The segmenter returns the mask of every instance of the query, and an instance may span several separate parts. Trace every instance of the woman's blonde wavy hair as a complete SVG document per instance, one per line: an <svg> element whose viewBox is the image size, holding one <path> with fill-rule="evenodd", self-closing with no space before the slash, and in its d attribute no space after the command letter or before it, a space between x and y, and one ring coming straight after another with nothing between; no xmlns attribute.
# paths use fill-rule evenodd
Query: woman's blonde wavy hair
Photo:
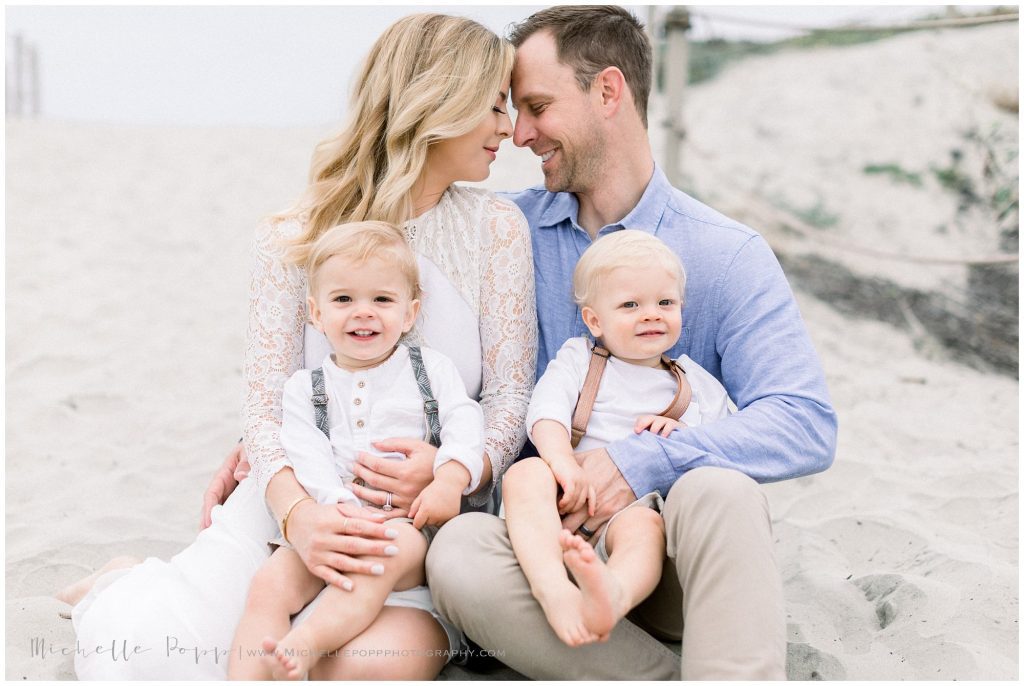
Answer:
<svg viewBox="0 0 1024 686"><path fill-rule="evenodd" d="M314 151L308 188L296 206L279 217L286 218L309 213L303 232L290 243L295 249L315 241L327 229L345 222L377 220L400 226L412 216L411 191L426 163L428 146L438 141L463 135L478 126L493 105L500 86L511 71L515 51L511 44L474 20L440 14L415 14L397 21L375 42L355 82L348 122L341 133L321 142Z"/></svg>

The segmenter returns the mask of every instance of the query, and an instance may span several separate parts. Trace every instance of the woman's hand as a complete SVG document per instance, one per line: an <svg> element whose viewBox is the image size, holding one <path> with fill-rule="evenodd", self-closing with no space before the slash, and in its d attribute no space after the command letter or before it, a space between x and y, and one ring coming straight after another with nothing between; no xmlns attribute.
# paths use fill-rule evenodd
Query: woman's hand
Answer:
<svg viewBox="0 0 1024 686"><path fill-rule="evenodd" d="M215 505L223 504L236 487L238 483L248 475L249 468L243 443L239 442L235 445L211 480L203 497L203 505L201 515L200 532L212 524L211 514L212 509Z"/></svg>
<svg viewBox="0 0 1024 686"><path fill-rule="evenodd" d="M382 507L387 503L387 494L391 493L392 510L387 513L387 517L407 516L412 503L425 487L433 481L433 466L437 448L421 440L399 438L375 442L372 447L381 452L399 452L407 455L405 460L382 458L362 452L357 453L357 462L352 468L354 475L362 480L366 485L353 484L349 487L363 501Z"/></svg>
<svg viewBox="0 0 1024 686"><path fill-rule="evenodd" d="M344 590L352 590L354 583L345 573L379 575L384 573L383 565L359 558L365 556L389 557L398 554L398 549L392 541L399 533L383 524L384 515L351 503L342 503L335 505L320 505L309 499L295 506L288 518L289 540L311 573L328 583Z"/></svg>

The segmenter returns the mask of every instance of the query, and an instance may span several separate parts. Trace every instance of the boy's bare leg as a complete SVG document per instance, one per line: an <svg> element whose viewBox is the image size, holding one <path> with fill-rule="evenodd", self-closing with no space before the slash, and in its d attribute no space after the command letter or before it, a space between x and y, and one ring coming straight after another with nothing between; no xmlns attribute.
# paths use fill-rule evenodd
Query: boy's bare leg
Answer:
<svg viewBox="0 0 1024 686"><path fill-rule="evenodd" d="M292 615L296 614L316 596L324 586L324 582L312 574L295 551L283 547L277 549L259 570L251 583L243 615L236 630L229 656L228 680L268 680L271 676L271 671L263 658L262 639L268 635L281 636L289 630Z"/></svg>
<svg viewBox="0 0 1024 686"><path fill-rule="evenodd" d="M263 658L274 680L297 680L305 678L310 669L323 657L349 642L370 626L381 612L388 594L394 590L406 590L425 583L424 562L428 543L419 530L406 523L393 522L388 524L400 533L394 542L400 552L394 557L365 556L363 559L379 564L384 572L380 575L353 575L353 591L344 591L332 586L325 589L319 603L304 622L287 633L279 641L274 638L284 632L267 635L262 644L266 654Z"/></svg>
<svg viewBox="0 0 1024 686"><path fill-rule="evenodd" d="M595 641L598 637L586 627L583 617L583 597L580 591L570 580L566 571L559 537L563 529L557 506L557 484L549 466L539 458L527 458L512 465L503 477L502 490L509 538L523 573L530 585L531 593L541 606L549 624L559 638L568 645L576 646Z"/></svg>
<svg viewBox="0 0 1024 686"><path fill-rule="evenodd" d="M580 537L563 530L559 540L564 552L564 563L572 573L582 593L584 622L588 630L605 640L617 623L654 590L660 580L665 549L664 523L659 513L652 509L637 506L623 511L614 520L607 531L605 544L608 552L608 563L602 562L590 544Z"/></svg>

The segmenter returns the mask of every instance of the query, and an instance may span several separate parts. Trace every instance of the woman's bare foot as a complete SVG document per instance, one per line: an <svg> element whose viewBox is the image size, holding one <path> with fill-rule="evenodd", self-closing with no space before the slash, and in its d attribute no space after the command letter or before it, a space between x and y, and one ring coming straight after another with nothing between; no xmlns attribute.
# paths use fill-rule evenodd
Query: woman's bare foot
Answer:
<svg viewBox="0 0 1024 686"><path fill-rule="evenodd" d="M138 564L143 560L129 556L120 556L112 559L97 571L65 587L55 594L56 598L73 606L77 604L88 592L99 577L108 572L117 569L129 568Z"/></svg>
<svg viewBox="0 0 1024 686"><path fill-rule="evenodd" d="M560 583L535 595L544 612L549 624L559 638L569 646L574 647L597 641L598 637L586 628L583 613L583 597L579 589L566 578L564 584Z"/></svg>
<svg viewBox="0 0 1024 686"><path fill-rule="evenodd" d="M605 564L600 560L592 547L581 537L563 529L558 539L563 549L563 559L578 585L582 595L582 615L585 626L589 631L605 640L615 626L630 610L628 602L618 581Z"/></svg>
<svg viewBox="0 0 1024 686"><path fill-rule="evenodd" d="M294 632L290 632L279 642L270 637L263 638L262 645L264 653L262 658L273 680L304 680L309 671L317 662L318 658L310 647L294 636Z"/></svg>

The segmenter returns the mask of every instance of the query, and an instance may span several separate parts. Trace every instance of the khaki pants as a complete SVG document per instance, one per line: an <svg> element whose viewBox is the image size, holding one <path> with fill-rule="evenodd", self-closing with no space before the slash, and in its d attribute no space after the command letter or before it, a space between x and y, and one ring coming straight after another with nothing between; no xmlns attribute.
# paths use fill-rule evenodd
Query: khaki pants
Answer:
<svg viewBox="0 0 1024 686"><path fill-rule="evenodd" d="M662 580L652 595L616 626L607 642L568 648L555 636L533 596L513 553L503 519L477 512L460 515L441 528L427 555L427 577L436 608L486 650L504 651L501 661L532 679L597 680L729 679L742 680L785 679L786 635L781 584L773 553L773 541L766 497L753 479L733 470L701 467L682 476L671 489L665 503L667 553ZM682 640L682 659L655 639Z"/></svg>

